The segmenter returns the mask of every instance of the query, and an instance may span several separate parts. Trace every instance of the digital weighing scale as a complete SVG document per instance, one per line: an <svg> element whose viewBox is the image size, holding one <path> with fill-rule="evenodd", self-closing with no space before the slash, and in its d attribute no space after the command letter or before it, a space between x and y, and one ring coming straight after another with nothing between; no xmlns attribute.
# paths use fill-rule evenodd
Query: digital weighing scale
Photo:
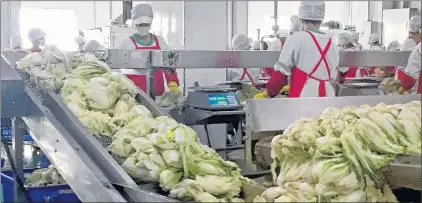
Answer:
<svg viewBox="0 0 422 203"><path fill-rule="evenodd" d="M194 87L188 88L191 90L188 94L187 99L187 105L194 108L212 111L224 111L237 110L243 108L236 94L237 88L231 87L227 85L220 85L218 86Z"/></svg>

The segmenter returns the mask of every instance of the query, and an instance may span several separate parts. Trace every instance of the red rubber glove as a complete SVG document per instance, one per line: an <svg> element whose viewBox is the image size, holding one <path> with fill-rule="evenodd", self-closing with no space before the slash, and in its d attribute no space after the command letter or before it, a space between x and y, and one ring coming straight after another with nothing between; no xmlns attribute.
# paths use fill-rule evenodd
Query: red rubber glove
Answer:
<svg viewBox="0 0 422 203"><path fill-rule="evenodd" d="M180 86L178 77L177 72L174 68L173 70L173 74L171 71L165 70L164 69L164 74L168 85L171 82L175 82L178 86L179 84Z"/></svg>

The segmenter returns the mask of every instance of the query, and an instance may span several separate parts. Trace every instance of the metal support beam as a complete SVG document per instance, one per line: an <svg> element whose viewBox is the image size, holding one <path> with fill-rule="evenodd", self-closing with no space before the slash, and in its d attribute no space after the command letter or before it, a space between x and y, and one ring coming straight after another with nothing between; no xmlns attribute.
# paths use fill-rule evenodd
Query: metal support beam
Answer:
<svg viewBox="0 0 422 203"><path fill-rule="evenodd" d="M16 172L14 180L14 201L17 202L23 202L24 200L24 194L19 185L17 181L17 177L24 177L23 166L23 137L26 129L26 125L25 124L21 118L14 118L12 121L12 134L13 138L12 143L12 153L14 164L15 164Z"/></svg>

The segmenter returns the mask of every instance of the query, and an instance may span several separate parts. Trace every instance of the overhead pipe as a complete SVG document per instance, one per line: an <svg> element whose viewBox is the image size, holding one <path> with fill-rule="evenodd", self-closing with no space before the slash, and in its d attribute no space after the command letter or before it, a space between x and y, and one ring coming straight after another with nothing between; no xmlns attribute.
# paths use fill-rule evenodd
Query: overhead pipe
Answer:
<svg viewBox="0 0 422 203"><path fill-rule="evenodd" d="M274 2L274 11L273 15L274 21L274 25L272 27L272 31L273 29L274 33L270 35L265 35L261 37L260 42L260 50L263 50L264 44L264 38L272 38L277 37L277 34L279 30L278 21L278 1L276 0Z"/></svg>
<svg viewBox="0 0 422 203"><path fill-rule="evenodd" d="M228 49L231 49L232 39L234 36L234 1L227 1L227 21L228 39Z"/></svg>

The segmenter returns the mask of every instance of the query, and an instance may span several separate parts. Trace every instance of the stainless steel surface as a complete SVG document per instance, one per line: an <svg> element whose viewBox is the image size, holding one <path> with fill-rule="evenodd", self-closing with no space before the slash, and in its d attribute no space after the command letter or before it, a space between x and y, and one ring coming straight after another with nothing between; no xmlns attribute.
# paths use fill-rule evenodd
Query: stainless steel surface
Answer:
<svg viewBox="0 0 422 203"><path fill-rule="evenodd" d="M111 68L116 69L146 69L150 68L150 51L131 50L115 49L107 49L106 52L107 58L107 62Z"/></svg>
<svg viewBox="0 0 422 203"><path fill-rule="evenodd" d="M175 51L152 51L151 67L182 68L188 69L193 68L252 68L273 67L277 61L280 53L276 51L209 51L173 50ZM402 66L406 65L410 53L409 51L401 52L364 51L341 51L339 66L342 67L356 66L360 67L377 66ZM148 51L132 50L111 50L107 50L108 55L107 59L111 67L117 69L144 69L148 68Z"/></svg>
<svg viewBox="0 0 422 203"><path fill-rule="evenodd" d="M12 143L12 156L16 171L16 174L14 180L14 201L17 202L23 202L24 200L24 191L20 188L16 177L24 177L23 166L23 136L25 132L26 127L25 124L21 118L14 118L12 121L12 136L13 134Z"/></svg>
<svg viewBox="0 0 422 203"><path fill-rule="evenodd" d="M24 81L24 87L19 90L27 94L28 99L33 101L34 105L39 109L40 115L35 115L29 114L22 117L25 122L31 131L31 135L42 150L82 201L127 202L125 201L141 202L146 200L159 202L168 201L169 198L154 194L151 197L151 192L138 189L136 184L89 132L63 103L59 97L53 92L40 92L33 86ZM145 93L141 92L137 98L139 102L147 106L155 116L164 115L169 115L160 109ZM113 186L113 184L126 185L122 191L117 191ZM13 72L16 71L9 66L6 67L2 66L1 69L9 69ZM17 80L21 75L15 75Z"/></svg>
<svg viewBox="0 0 422 203"><path fill-rule="evenodd" d="M220 85L218 86L206 86L194 87L190 87L189 90L205 92L233 92L237 90L236 88L233 88L227 85Z"/></svg>
<svg viewBox="0 0 422 203"><path fill-rule="evenodd" d="M246 111L247 126L248 130L255 132L274 131L283 130L287 128L287 126L302 118L318 116L324 109L329 107L340 108L351 105L359 106L364 104L375 105L382 102L386 104L398 104L421 100L421 94L415 94L413 95L400 95L378 96L365 96L343 97L328 97L320 98L316 97L294 98L284 99L280 98L268 99L254 99L248 101ZM312 103L312 107L308 105Z"/></svg>

